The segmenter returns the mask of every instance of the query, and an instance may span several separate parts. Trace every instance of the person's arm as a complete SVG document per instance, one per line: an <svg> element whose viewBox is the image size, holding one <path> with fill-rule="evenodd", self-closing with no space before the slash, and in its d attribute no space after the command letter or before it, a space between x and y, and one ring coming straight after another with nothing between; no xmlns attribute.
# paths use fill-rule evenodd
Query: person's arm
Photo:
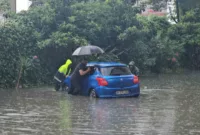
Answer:
<svg viewBox="0 0 200 135"><path fill-rule="evenodd" d="M69 76L72 70L72 64L70 64L67 71L66 76L66 77Z"/></svg>
<svg viewBox="0 0 200 135"><path fill-rule="evenodd" d="M139 75L139 68L135 66L135 72L138 77Z"/></svg>
<svg viewBox="0 0 200 135"><path fill-rule="evenodd" d="M88 71L89 73L91 69L89 68L85 71L82 69L79 70L80 75L82 76L88 73Z"/></svg>

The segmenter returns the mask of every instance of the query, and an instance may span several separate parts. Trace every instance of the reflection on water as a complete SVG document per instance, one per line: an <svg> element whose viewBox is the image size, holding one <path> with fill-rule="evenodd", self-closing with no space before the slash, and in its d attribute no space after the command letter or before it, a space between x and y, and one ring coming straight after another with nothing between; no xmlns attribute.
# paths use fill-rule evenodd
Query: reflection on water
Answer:
<svg viewBox="0 0 200 135"><path fill-rule="evenodd" d="M137 98L99 99L93 100L87 97L79 96L74 96L68 95L64 92L56 92L51 88L47 88L24 90L19 92L8 90L0 91L0 134L23 135L27 134L68 135L130 135L187 135L195 135L200 134L200 83L199 74L196 73L188 75L167 75L147 77L141 78L141 96Z"/></svg>

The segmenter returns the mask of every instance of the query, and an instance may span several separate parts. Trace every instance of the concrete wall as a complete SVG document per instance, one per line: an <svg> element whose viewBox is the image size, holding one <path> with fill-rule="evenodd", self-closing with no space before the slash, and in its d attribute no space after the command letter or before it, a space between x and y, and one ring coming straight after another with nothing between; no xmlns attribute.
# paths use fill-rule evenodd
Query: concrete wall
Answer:
<svg viewBox="0 0 200 135"><path fill-rule="evenodd" d="M4 20L3 15L4 14L0 13L0 22Z"/></svg>
<svg viewBox="0 0 200 135"><path fill-rule="evenodd" d="M16 12L16 0L8 0L10 1L11 9L13 12Z"/></svg>
<svg viewBox="0 0 200 135"><path fill-rule="evenodd" d="M176 17L176 11L175 0L169 0L167 3L167 10L169 21L170 23L175 24L174 20L171 19L171 15L175 17Z"/></svg>

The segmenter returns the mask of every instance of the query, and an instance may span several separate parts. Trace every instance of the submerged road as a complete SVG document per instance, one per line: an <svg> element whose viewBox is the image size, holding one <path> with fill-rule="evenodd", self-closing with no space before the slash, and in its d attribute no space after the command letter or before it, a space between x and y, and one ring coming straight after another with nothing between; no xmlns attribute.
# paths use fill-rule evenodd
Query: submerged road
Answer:
<svg viewBox="0 0 200 135"><path fill-rule="evenodd" d="M88 97L68 95L66 92L56 92L51 88L45 88L21 90L17 92L13 90L0 90L0 134L3 135L69 135L196 135L200 134L200 73L192 73L189 75L165 75L146 77L141 77L141 96L138 98L127 98L105 99L99 99L93 100Z"/></svg>

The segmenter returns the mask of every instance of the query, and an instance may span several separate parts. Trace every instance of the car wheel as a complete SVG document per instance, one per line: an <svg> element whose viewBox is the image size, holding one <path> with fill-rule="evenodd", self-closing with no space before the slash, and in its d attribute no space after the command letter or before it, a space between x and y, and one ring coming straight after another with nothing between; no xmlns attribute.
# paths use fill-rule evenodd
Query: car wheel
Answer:
<svg viewBox="0 0 200 135"><path fill-rule="evenodd" d="M90 97L93 98L97 98L97 95L94 89L93 88L90 92Z"/></svg>

